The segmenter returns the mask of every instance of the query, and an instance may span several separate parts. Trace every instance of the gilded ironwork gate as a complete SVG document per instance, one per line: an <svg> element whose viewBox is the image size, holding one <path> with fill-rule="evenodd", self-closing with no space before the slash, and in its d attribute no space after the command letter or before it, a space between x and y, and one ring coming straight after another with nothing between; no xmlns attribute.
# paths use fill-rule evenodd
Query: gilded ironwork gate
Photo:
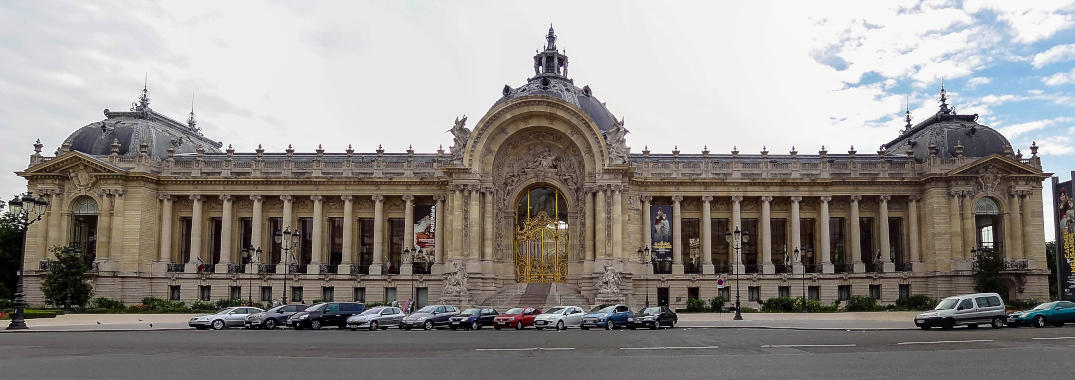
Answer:
<svg viewBox="0 0 1075 380"><path fill-rule="evenodd" d="M566 282L569 241L567 223L551 218L543 211L535 217L528 218L520 223L520 228L515 235L516 248L515 263L516 281L521 282Z"/></svg>

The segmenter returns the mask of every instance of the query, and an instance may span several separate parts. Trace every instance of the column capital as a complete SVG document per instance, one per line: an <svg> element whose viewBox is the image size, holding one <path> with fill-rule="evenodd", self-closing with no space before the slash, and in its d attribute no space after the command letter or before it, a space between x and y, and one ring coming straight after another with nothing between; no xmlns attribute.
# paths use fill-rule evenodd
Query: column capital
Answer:
<svg viewBox="0 0 1075 380"><path fill-rule="evenodd" d="M342 200L346 202L352 202L353 200L353 196L351 195L342 195L340 196L341 200Z"/></svg>
<svg viewBox="0 0 1075 380"><path fill-rule="evenodd" d="M965 196L965 192L961 190L950 190L949 193L952 197L957 198L964 196Z"/></svg>
<svg viewBox="0 0 1075 380"><path fill-rule="evenodd" d="M913 194L908 196L908 200L912 202L916 202L921 200L921 195L917 194Z"/></svg>
<svg viewBox="0 0 1075 380"><path fill-rule="evenodd" d="M856 202L861 201L862 197L863 196L856 194L852 194L854 195L850 195L850 199L852 202Z"/></svg>
<svg viewBox="0 0 1075 380"><path fill-rule="evenodd" d="M164 201L172 201L176 198L170 194L166 193L158 193L158 199Z"/></svg>
<svg viewBox="0 0 1075 380"><path fill-rule="evenodd" d="M832 200L832 196L826 195L822 196L820 196L819 199L821 202L826 203L830 202Z"/></svg>
<svg viewBox="0 0 1075 380"><path fill-rule="evenodd" d="M444 201L448 198L447 197L444 193L433 194L433 199L436 201Z"/></svg>
<svg viewBox="0 0 1075 380"><path fill-rule="evenodd" d="M189 199L196 202L199 202L203 200L203 196L198 194L193 194L195 195L189 195Z"/></svg>
<svg viewBox="0 0 1075 380"><path fill-rule="evenodd" d="M886 202L891 200L891 195L885 194L879 196L879 200L882 202Z"/></svg>
<svg viewBox="0 0 1075 380"><path fill-rule="evenodd" d="M744 197L743 195L732 195L731 198L732 201L737 203L743 201Z"/></svg>
<svg viewBox="0 0 1075 380"><path fill-rule="evenodd" d="M760 197L762 202L768 203L772 201L774 197L770 196L767 195L765 196Z"/></svg>
<svg viewBox="0 0 1075 380"><path fill-rule="evenodd" d="M282 194L284 195L280 195L280 199L285 202L291 202L293 199L292 195L288 194Z"/></svg>
<svg viewBox="0 0 1075 380"><path fill-rule="evenodd" d="M409 202L413 202L415 198L416 197L412 194L404 194L400 197L405 201Z"/></svg>
<svg viewBox="0 0 1075 380"><path fill-rule="evenodd" d="M640 195L640 200L644 201L645 202L651 202L653 197L652 194L648 193L643 193L645 194Z"/></svg>
<svg viewBox="0 0 1075 380"><path fill-rule="evenodd" d="M232 200L232 196L229 194L222 194L217 197L223 202L228 203L230 203Z"/></svg>
<svg viewBox="0 0 1075 380"><path fill-rule="evenodd" d="M789 199L794 203L798 203L802 201L802 196L791 196Z"/></svg>
<svg viewBox="0 0 1075 380"><path fill-rule="evenodd" d="M312 195L311 194L310 199L315 202L320 202L323 200L323 196L321 195Z"/></svg>
<svg viewBox="0 0 1075 380"><path fill-rule="evenodd" d="M264 199L265 198L261 195L250 195L249 197L251 201L256 202L262 202Z"/></svg>
<svg viewBox="0 0 1075 380"><path fill-rule="evenodd" d="M713 200L713 196L709 195L704 195L706 196L702 196L701 199L703 202L708 203L712 201Z"/></svg>
<svg viewBox="0 0 1075 380"><path fill-rule="evenodd" d="M374 201L379 203L384 201L384 195L376 194L378 195L372 195L371 198Z"/></svg>
<svg viewBox="0 0 1075 380"><path fill-rule="evenodd" d="M683 201L684 197L681 195L673 195L671 198L673 202L678 203L682 201Z"/></svg>

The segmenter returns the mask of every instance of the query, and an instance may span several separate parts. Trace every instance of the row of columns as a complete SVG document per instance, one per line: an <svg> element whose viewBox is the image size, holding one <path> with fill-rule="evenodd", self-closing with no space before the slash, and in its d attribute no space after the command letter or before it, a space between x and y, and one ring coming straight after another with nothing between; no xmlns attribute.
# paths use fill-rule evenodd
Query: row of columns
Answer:
<svg viewBox="0 0 1075 380"><path fill-rule="evenodd" d="M586 191L585 219L587 226L593 226L593 228L586 228L586 243L585 248L587 252L586 259L592 261L601 258L607 259L624 258L623 234L624 224L623 196L624 186L620 185L598 185ZM648 215L648 206L646 210Z"/></svg>

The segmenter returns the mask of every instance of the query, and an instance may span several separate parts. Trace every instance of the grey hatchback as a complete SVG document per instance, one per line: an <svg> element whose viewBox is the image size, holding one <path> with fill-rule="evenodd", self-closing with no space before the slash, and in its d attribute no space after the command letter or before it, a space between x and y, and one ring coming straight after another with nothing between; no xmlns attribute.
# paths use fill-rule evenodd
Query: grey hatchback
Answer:
<svg viewBox="0 0 1075 380"><path fill-rule="evenodd" d="M346 322L349 329L354 331L360 328L365 328L370 330L385 329L391 326L399 326L404 316L402 310L396 307L385 306L371 308L365 311L360 314L349 317Z"/></svg>
<svg viewBox="0 0 1075 380"><path fill-rule="evenodd" d="M274 329L278 326L284 325L289 317L294 314L305 310L308 305L298 304L292 305L281 305L270 309L266 311L247 316L245 323L245 327L255 329Z"/></svg>

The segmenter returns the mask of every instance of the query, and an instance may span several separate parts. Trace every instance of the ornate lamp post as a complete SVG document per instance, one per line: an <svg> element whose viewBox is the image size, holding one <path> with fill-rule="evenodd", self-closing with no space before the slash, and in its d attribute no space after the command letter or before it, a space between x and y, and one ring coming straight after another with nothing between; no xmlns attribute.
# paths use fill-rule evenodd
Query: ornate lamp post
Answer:
<svg viewBox="0 0 1075 380"><path fill-rule="evenodd" d="M807 312L807 305L808 297L806 289L806 278L805 263L803 260L802 253L798 247L796 247L793 252L794 252L796 259L802 267L802 290L803 298L801 312Z"/></svg>
<svg viewBox="0 0 1075 380"><path fill-rule="evenodd" d="M736 259L737 259L733 269L734 273L736 293L735 308L735 313L734 320L743 320L741 313L740 293L738 265L741 261L740 252L743 243L749 243L749 234L740 230L739 226L736 226L734 231L729 231L725 233L726 241L732 243Z"/></svg>
<svg viewBox="0 0 1075 380"><path fill-rule="evenodd" d="M29 225L41 219L47 210L49 204L43 197L34 197L32 193L28 192L21 195L16 195L9 203L9 208L8 212L14 216L17 224L23 232L23 243L20 249L18 279L14 302L14 312L7 329L11 330L18 329L28 329L24 319L24 309L26 305L24 299L23 283L26 239L26 233Z"/></svg>
<svg viewBox="0 0 1075 380"><path fill-rule="evenodd" d="M261 248L256 248L252 245L249 246L244 248L241 251L241 253L243 258L244 264L251 264L255 262L260 262L260 257L262 252ZM254 276L252 275L248 277L248 304L252 304L252 281ZM254 273L258 273L255 270Z"/></svg>
<svg viewBox="0 0 1075 380"><path fill-rule="evenodd" d="M298 229L291 231L289 226L282 231L274 233L274 242L280 246L284 256L283 260L285 265L284 279L283 283L284 287L283 292L282 303L286 305L288 303L287 298L287 276L290 269L291 256L291 252L300 239L301 235Z"/></svg>
<svg viewBox="0 0 1075 380"><path fill-rule="evenodd" d="M407 305L405 305L405 309L410 309L412 303L414 302L416 298L414 295L414 281L413 277L414 273L414 265L415 257L411 256L417 251L412 251L410 247L405 247L402 251L402 265L406 266L410 266L410 272L411 274L409 280L410 286L409 301ZM409 312L409 310L405 310L405 312Z"/></svg>
<svg viewBox="0 0 1075 380"><path fill-rule="evenodd" d="M649 246L644 248L639 248L637 252L638 256L639 263L643 265L644 283L645 291L646 295L645 302L645 306L649 307L650 305L648 289L648 272L652 267L653 259Z"/></svg>

